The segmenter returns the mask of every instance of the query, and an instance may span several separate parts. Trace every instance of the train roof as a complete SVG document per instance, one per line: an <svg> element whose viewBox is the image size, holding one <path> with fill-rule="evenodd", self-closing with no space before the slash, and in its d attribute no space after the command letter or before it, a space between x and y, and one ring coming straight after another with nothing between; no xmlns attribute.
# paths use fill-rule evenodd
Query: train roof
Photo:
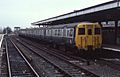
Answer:
<svg viewBox="0 0 120 77"><path fill-rule="evenodd" d="M70 27L68 28L72 27L75 27L79 24L84 24L82 25L89 24L99 24L97 23L85 22L80 22L76 23L64 24L59 25L49 26L46 28L63 28L68 27L66 28Z"/></svg>
<svg viewBox="0 0 120 77"><path fill-rule="evenodd" d="M46 27L48 28L59 28L70 27L74 27L78 25L80 23L72 23L68 24L63 24L51 26Z"/></svg>
<svg viewBox="0 0 120 77"><path fill-rule="evenodd" d="M71 28L75 27L79 24L85 25L86 24L99 24L97 23L85 22L77 22L79 23L75 23L63 24L50 26L45 27L33 28L19 29L22 30L35 30L42 29L46 29L55 28L53 29L58 28Z"/></svg>

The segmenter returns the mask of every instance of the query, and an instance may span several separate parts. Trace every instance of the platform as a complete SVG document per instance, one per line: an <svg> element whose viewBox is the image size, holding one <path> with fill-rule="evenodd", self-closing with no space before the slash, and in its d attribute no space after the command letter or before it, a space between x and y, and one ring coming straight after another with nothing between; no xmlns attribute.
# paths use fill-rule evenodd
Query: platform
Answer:
<svg viewBox="0 0 120 77"><path fill-rule="evenodd" d="M0 49L2 44L2 43L4 35L5 34L0 34Z"/></svg>
<svg viewBox="0 0 120 77"><path fill-rule="evenodd" d="M120 45L105 45L104 43L103 48L104 49L115 51L120 52Z"/></svg>
<svg viewBox="0 0 120 77"><path fill-rule="evenodd" d="M1 46L2 48L2 43L4 35L5 34L0 34L0 77L1 75L1 61L2 63L1 59L2 61L2 56L3 52Z"/></svg>

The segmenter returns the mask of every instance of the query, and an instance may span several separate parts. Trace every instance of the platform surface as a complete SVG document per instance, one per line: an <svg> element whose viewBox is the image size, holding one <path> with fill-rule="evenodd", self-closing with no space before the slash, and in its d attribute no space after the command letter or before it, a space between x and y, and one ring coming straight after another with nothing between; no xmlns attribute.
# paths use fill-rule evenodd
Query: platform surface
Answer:
<svg viewBox="0 0 120 77"><path fill-rule="evenodd" d="M105 49L115 51L120 52L120 45L103 45L103 49Z"/></svg>
<svg viewBox="0 0 120 77"><path fill-rule="evenodd" d="M2 43L4 35L5 34L0 34L0 49L2 44Z"/></svg>
<svg viewBox="0 0 120 77"><path fill-rule="evenodd" d="M5 34L0 34L0 77L1 77L1 67L2 55L3 53L2 48L1 48L4 35Z"/></svg>

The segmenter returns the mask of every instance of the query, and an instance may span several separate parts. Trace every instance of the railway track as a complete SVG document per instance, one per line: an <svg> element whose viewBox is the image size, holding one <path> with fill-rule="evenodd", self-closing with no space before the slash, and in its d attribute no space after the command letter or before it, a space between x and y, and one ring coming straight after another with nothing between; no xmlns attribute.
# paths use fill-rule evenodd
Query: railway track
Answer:
<svg viewBox="0 0 120 77"><path fill-rule="evenodd" d="M113 68L114 67L113 64L111 68L111 66L108 66L111 64L107 64L106 62L103 63L99 61L101 60L96 59L95 61L91 60L93 61L90 61L89 65L90 64L89 66L86 64L86 60L83 60L83 58L81 63L81 58L79 57L77 57L73 59L69 58L71 57L67 58L66 56L66 59L70 60L68 61L74 63L75 65L82 66L82 68L83 68L96 74L101 77L119 77L120 76L120 72L117 70ZM44 48L40 47L42 46L36 43L32 43L34 42L30 43L34 45L38 47L36 48L40 48L45 49L47 50L47 48L42 45L43 47ZM51 52L55 49L51 49L53 50L51 51L50 52L51 48L50 49L48 48L48 51L51 53L53 53ZM61 55L59 52L57 55L59 54L60 57ZM27 42L28 43L31 41ZM28 41L27 39L26 41ZM84 61L85 63L83 63Z"/></svg>
<svg viewBox="0 0 120 77"><path fill-rule="evenodd" d="M6 38L6 49L7 59L8 71L8 75L9 73L8 77L39 77L39 76L36 72L31 65L24 56L14 43L9 39L11 38Z"/></svg>
<svg viewBox="0 0 120 77"><path fill-rule="evenodd" d="M0 77L8 77L8 72L7 69L8 71L7 67L7 63L6 58L7 60L6 55L5 51L6 53L5 45L6 47L5 41L3 38L3 42L1 48L2 46L2 51L0 51L1 53L1 57L2 55L1 60L1 73Z"/></svg>
<svg viewBox="0 0 120 77"><path fill-rule="evenodd" d="M21 49L25 51L23 52L26 56L27 57L29 58L30 62L31 64L32 62L32 64L36 69L39 73L41 77L71 77L71 75L69 74L61 68L60 68L56 65L50 61L46 59L46 58L41 56L38 54L34 52L30 49L24 45L20 43L16 43L16 44L19 48L23 48Z"/></svg>
<svg viewBox="0 0 120 77"><path fill-rule="evenodd" d="M104 64L105 64L116 70L120 71L120 59L116 58L112 59L113 58L109 59L101 58L101 60L100 58L98 62Z"/></svg>
<svg viewBox="0 0 120 77"><path fill-rule="evenodd" d="M56 65L57 65L57 67L61 68L63 70L68 73L71 77L98 77L100 76L96 75L95 74L84 69L79 66L78 66L73 63L73 59L71 62L69 59L69 61L64 58L65 57L60 57L60 54L58 57L58 55L54 53L55 54L52 54L48 53L52 51L49 51L43 48L44 49L39 49L35 47L30 44L24 42L24 43L19 41L18 39L18 41L24 45L26 47L27 47L32 51L38 54L43 57L47 60L51 62Z"/></svg>
<svg viewBox="0 0 120 77"><path fill-rule="evenodd" d="M101 58L95 59L97 60L96 63L99 63L103 65L106 65L116 70L120 71L120 55L119 57L120 53L115 51L104 49L103 49L102 53L105 53L99 57Z"/></svg>

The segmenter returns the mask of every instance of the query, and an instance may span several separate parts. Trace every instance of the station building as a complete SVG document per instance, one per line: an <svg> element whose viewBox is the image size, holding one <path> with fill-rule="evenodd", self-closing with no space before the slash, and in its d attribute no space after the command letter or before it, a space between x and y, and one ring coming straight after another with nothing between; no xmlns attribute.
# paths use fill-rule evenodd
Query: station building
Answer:
<svg viewBox="0 0 120 77"><path fill-rule="evenodd" d="M90 22L97 22L101 24L102 28L103 40L103 44L115 44L120 45L120 0L115 0L113 1L112 1L101 4L94 6L93 6L79 10L74 11L66 14L61 15L46 19L38 21L31 23L33 26L48 26L60 24L65 24L79 22L89 21Z"/></svg>

